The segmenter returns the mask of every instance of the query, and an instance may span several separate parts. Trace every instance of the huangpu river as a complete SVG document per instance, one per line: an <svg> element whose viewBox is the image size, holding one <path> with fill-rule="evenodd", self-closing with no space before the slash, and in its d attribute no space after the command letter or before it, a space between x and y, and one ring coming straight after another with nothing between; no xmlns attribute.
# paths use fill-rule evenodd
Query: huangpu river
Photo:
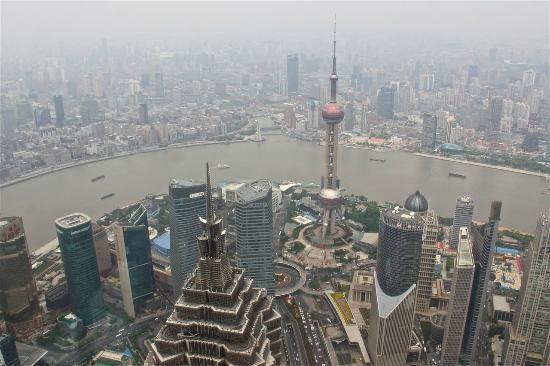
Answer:
<svg viewBox="0 0 550 366"><path fill-rule="evenodd" d="M95 219L115 208L143 198L149 193L167 193L169 180L173 178L205 180L205 161L211 162L213 181L217 183L230 180L267 178L277 181L287 180L305 183L319 183L323 170L323 147L314 142L300 141L280 135L270 136L262 143L251 142L197 146L162 150L110 159L73 167L37 177L0 189L0 211L3 216L22 215L30 249L34 250L55 238L54 219L71 212L83 212ZM473 197L475 204L475 220L485 220L489 213L490 201L503 200L502 226L533 232L540 212L548 206L548 196L541 195L548 183L541 177L418 156L404 152L377 152L339 146L338 174L345 192L364 195L373 200L403 203L406 197L418 189L427 197L430 205L441 216L452 217L456 197L465 194ZM219 162L231 165L230 169L215 169ZM464 179L449 176L449 172L466 175ZM93 183L91 179L101 175L106 177ZM102 200L101 197L114 192L114 197ZM373 161L369 158L385 159L385 162Z"/></svg>

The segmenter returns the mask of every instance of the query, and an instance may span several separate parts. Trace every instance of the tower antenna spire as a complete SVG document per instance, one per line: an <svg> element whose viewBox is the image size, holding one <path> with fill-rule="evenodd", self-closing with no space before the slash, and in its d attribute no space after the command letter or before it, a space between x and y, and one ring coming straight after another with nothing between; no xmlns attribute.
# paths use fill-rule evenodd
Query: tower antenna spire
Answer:
<svg viewBox="0 0 550 366"><path fill-rule="evenodd" d="M206 196L207 210L207 221L209 224L213 223L214 219L212 200L211 184L210 171L209 164L207 161L206 165L207 181L206 193L207 197Z"/></svg>
<svg viewBox="0 0 550 366"><path fill-rule="evenodd" d="M332 74L336 75L336 13L334 16L333 41L333 69Z"/></svg>

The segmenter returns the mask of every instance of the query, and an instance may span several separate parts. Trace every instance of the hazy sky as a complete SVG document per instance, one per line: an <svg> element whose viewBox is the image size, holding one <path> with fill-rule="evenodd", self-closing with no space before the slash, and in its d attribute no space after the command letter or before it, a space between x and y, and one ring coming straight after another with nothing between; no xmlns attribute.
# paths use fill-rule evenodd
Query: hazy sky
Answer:
<svg viewBox="0 0 550 366"><path fill-rule="evenodd" d="M1 1L1 24L3 45L30 47L32 45L95 41L103 37L113 40L129 40L142 38L159 39L177 39L183 42L210 40L234 40L248 38L268 38L273 39L330 36L334 13L338 18L338 32L342 37L387 36L395 37L424 36L430 35L451 40L474 39L479 41L515 43L547 40L549 31L549 2L500 2L496 1L474 2L337 2L130 2L19 2Z"/></svg>

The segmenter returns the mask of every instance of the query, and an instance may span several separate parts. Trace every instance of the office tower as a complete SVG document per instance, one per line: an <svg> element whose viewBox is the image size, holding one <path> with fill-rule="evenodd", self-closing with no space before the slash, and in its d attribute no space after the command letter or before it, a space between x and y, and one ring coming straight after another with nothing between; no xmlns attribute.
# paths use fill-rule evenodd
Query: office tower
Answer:
<svg viewBox="0 0 550 366"><path fill-rule="evenodd" d="M18 354L16 347L15 340L10 334L4 333L0 333L0 365L11 366L19 366L20 362Z"/></svg>
<svg viewBox="0 0 550 366"><path fill-rule="evenodd" d="M286 104L285 106L284 115L285 121L289 129L296 129L297 119L295 114L293 105L291 104Z"/></svg>
<svg viewBox="0 0 550 366"><path fill-rule="evenodd" d="M33 109L34 117L35 124L37 128L51 124L51 116L50 111L48 108L38 105Z"/></svg>
<svg viewBox="0 0 550 366"><path fill-rule="evenodd" d="M308 116L308 122L309 120L308 126L310 130L317 130L319 127L320 104L319 101L311 101L310 106L308 110L309 115Z"/></svg>
<svg viewBox="0 0 550 366"><path fill-rule="evenodd" d="M537 226L535 237L530 246L526 263L526 271L522 279L519 301L516 306L513 325L510 330L506 340L505 348L503 353L504 359L503 365L507 366L522 365L534 366L550 365L550 243L550 211L540 215Z"/></svg>
<svg viewBox="0 0 550 366"><path fill-rule="evenodd" d="M89 123L96 122L100 120L100 114L98 101L95 98L89 97L82 102L80 107L81 119L83 123Z"/></svg>
<svg viewBox="0 0 550 366"><path fill-rule="evenodd" d="M209 171L207 166L207 205L206 214L199 218L201 232L196 239L200 253L200 257L190 277L186 279L181 296L176 302L174 310L151 343L151 349L145 361L146 365L276 365L280 356L281 334L281 317L273 308L273 298L266 295L263 289L256 287L255 280L245 277L246 269L233 267L228 260L224 247L225 233L222 221L216 217L213 209Z"/></svg>
<svg viewBox="0 0 550 366"><path fill-rule="evenodd" d="M455 264L449 303L448 313L445 321L441 360L443 366L453 366L458 364L466 319L474 275L475 268L473 259L471 237L469 231L469 227L459 227L459 243L457 249L457 256L455 260Z"/></svg>
<svg viewBox="0 0 550 366"><path fill-rule="evenodd" d="M164 82L163 78L163 74L162 72L159 72L155 73L155 96L158 98L163 98L165 95Z"/></svg>
<svg viewBox="0 0 550 366"><path fill-rule="evenodd" d="M297 54L292 54L287 56L287 90L288 94L296 94L299 90L299 60Z"/></svg>
<svg viewBox="0 0 550 366"><path fill-rule="evenodd" d="M503 100L503 96L492 96L489 100L489 115L487 127L487 133L494 133L500 131L500 121L502 117Z"/></svg>
<svg viewBox="0 0 550 366"><path fill-rule="evenodd" d="M39 302L39 296L33 276L22 218L18 217L1 217L0 222L0 307L9 330L12 334L24 338L41 325L41 318Z"/></svg>
<svg viewBox="0 0 550 366"><path fill-rule="evenodd" d="M488 222L479 227L472 227L473 244L472 249L475 266L475 270L472 290L470 299L462 344L461 360L467 364L475 364L477 353L477 347L480 342L479 336L484 309L486 302L486 297L490 271L491 271L493 256L498 233L498 228L502 204L500 201L493 201L491 205L491 209Z"/></svg>
<svg viewBox="0 0 550 366"><path fill-rule="evenodd" d="M371 362L376 366L386 366L405 365L409 346L411 339L415 308L416 284L411 284L409 288L399 295L393 296L387 295L381 287L377 277L377 271L374 272L375 292L369 318L369 323L367 347Z"/></svg>
<svg viewBox="0 0 550 366"><path fill-rule="evenodd" d="M92 231L94 247L98 269L100 276L105 277L109 274L112 268L111 258L108 238L106 230L101 226L92 221Z"/></svg>
<svg viewBox="0 0 550 366"><path fill-rule="evenodd" d="M100 280L94 246L90 219L87 215L80 213L74 213L55 220L55 224L65 272L73 312L82 320L85 326L95 323L104 317L105 312L100 285Z"/></svg>
<svg viewBox="0 0 550 366"><path fill-rule="evenodd" d="M206 208L205 192L206 188L204 183L193 181L180 181L173 179L169 185L170 238L170 259L174 294L178 297L181 293L181 288L185 280L191 273L197 262L199 255L195 239L200 233L200 227L197 223L198 216L205 216Z"/></svg>
<svg viewBox="0 0 550 366"><path fill-rule="evenodd" d="M380 217L376 272L381 287L387 295L394 296L400 295L418 281L419 269L419 259L422 253L422 241L424 226L423 214L428 210L427 200L418 191L408 197L404 209L398 206L382 210Z"/></svg>
<svg viewBox="0 0 550 366"><path fill-rule="evenodd" d="M423 129L422 146L427 149L435 149L436 145L437 135L437 118L435 115L426 113L423 117Z"/></svg>
<svg viewBox="0 0 550 366"><path fill-rule="evenodd" d="M515 104L514 109L514 115L516 127L519 129L527 129L529 125L530 115L530 107L528 104L524 103L519 103L519 102Z"/></svg>
<svg viewBox="0 0 550 366"><path fill-rule="evenodd" d="M355 123L355 119L354 110L353 104L351 102L346 104L345 111L344 130L347 131L353 131Z"/></svg>
<svg viewBox="0 0 550 366"><path fill-rule="evenodd" d="M366 104L364 103L362 103L361 110L361 114L360 129L361 133L366 133L368 129L367 120L367 115L368 109Z"/></svg>
<svg viewBox="0 0 550 366"><path fill-rule="evenodd" d="M461 196L456 199L456 203L453 221L452 232L449 247L456 249L458 246L460 235L460 228L465 227L470 228L473 216L474 208L474 202L472 198L468 196Z"/></svg>
<svg viewBox="0 0 550 366"><path fill-rule="evenodd" d="M235 216L236 244L236 254L238 258L238 265L246 270L248 277L254 280L256 285L266 289L268 295L274 295L275 291L274 271L273 267L274 263L272 244L272 224L273 220L272 213L272 183L267 180L258 180L241 186L236 193Z"/></svg>
<svg viewBox="0 0 550 366"><path fill-rule="evenodd" d="M56 127L59 128L63 128L65 124L65 117L63 100L63 96L61 95L55 95L54 98L54 103L56 118Z"/></svg>
<svg viewBox="0 0 550 366"><path fill-rule="evenodd" d="M139 123L141 124L145 124L149 123L148 107L146 103L143 103L139 104Z"/></svg>
<svg viewBox="0 0 550 366"><path fill-rule="evenodd" d="M432 297L432 286L434 278L434 270L437 252L437 246L438 224L437 216L433 210L428 210L423 217L424 223L422 239L422 244L417 289L416 313L427 314L429 310L431 297Z"/></svg>
<svg viewBox="0 0 550 366"><path fill-rule="evenodd" d="M338 125L344 118L344 109L337 103L337 84L338 78L336 70L336 42L334 33L333 48L333 59L332 72L330 76L331 90L330 101L322 108L322 117L326 124L325 148L324 153L325 157L324 166L325 170L321 190L319 194L320 205L323 210L322 217L322 240L328 239L336 230L336 216L341 214L341 206L343 199L340 190L340 183L337 172L338 148Z"/></svg>
<svg viewBox="0 0 550 366"><path fill-rule="evenodd" d="M419 90L424 91L432 91L434 90L435 82L435 77L433 73L425 73L420 75L419 82Z"/></svg>
<svg viewBox="0 0 550 366"><path fill-rule="evenodd" d="M378 115L383 118L388 119L392 119L394 112L394 89L388 86L384 86L379 89L377 100L377 106L376 110Z"/></svg>
<svg viewBox="0 0 550 366"><path fill-rule="evenodd" d="M120 282L123 301L123 306L126 312L130 317L135 318L138 308L147 300L153 296L153 266L151 256L151 245L149 239L147 212L145 208L142 204L136 204L123 209L124 213L113 226L113 230L115 237L115 244Z"/></svg>

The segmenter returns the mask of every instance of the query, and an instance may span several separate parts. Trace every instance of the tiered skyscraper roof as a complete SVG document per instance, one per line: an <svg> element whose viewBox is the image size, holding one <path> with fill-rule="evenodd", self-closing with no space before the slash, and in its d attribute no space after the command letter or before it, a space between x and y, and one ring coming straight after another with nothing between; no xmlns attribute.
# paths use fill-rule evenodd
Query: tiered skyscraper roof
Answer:
<svg viewBox="0 0 550 366"><path fill-rule="evenodd" d="M200 256L197 266L182 287L182 294L176 303L174 310L151 344L151 350L146 361L147 365L271 365L277 364L280 351L281 316L273 308L273 298L266 295L265 290L253 286L253 280L246 278L244 269L232 267L224 251L225 231L221 220L215 217L212 202L209 170L207 164L207 218L200 218L202 233L197 238Z"/></svg>

